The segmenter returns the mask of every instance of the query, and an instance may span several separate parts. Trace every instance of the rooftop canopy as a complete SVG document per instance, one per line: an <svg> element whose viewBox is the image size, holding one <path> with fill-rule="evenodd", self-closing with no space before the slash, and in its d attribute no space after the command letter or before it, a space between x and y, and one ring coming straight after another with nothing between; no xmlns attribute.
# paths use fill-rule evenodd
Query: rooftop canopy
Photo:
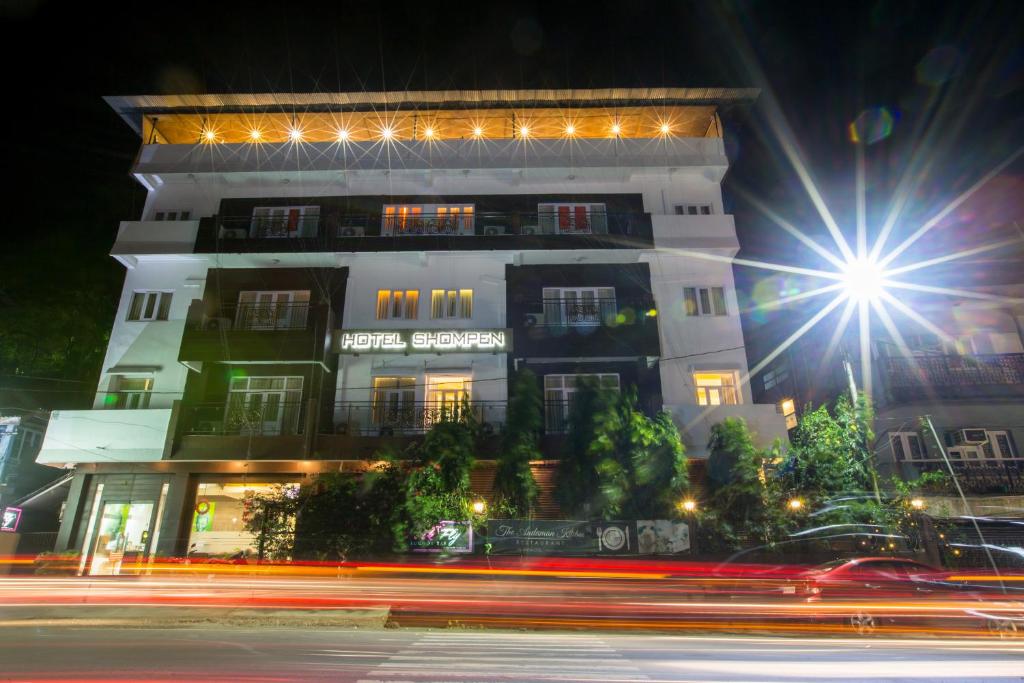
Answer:
<svg viewBox="0 0 1024 683"><path fill-rule="evenodd" d="M652 88L634 89L425 91L346 93L304 93L175 95L106 97L106 101L150 144L353 142L381 140L421 140L543 138L652 138L669 135L683 137L721 137L721 130L715 114L719 107L752 102L758 95L757 89Z"/></svg>

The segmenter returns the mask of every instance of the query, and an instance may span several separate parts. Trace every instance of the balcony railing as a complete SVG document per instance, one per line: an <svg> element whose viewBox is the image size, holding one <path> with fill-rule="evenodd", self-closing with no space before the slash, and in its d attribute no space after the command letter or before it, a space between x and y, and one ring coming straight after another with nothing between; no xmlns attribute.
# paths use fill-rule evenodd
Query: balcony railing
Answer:
<svg viewBox="0 0 1024 683"><path fill-rule="evenodd" d="M393 436L422 434L439 422L452 421L468 418L481 425L484 429L498 432L504 427L507 402L501 401L438 402L395 402L386 400L377 402L342 402L335 404L332 423L320 430L352 436Z"/></svg>
<svg viewBox="0 0 1024 683"><path fill-rule="evenodd" d="M577 236L598 235L651 235L651 216L642 212L591 213L582 221L573 216L569 220L552 212L508 212L481 212L457 215L448 214L386 215L378 213L333 213L301 216L299 224L289 223L287 218L255 218L251 216L214 216L216 238L223 242L272 239L279 240L313 240L327 243L340 238L383 237L444 236L487 237L553 235Z"/></svg>
<svg viewBox="0 0 1024 683"><path fill-rule="evenodd" d="M249 403L237 405L211 404L185 407L182 411L183 434L202 435L283 436L302 434L302 403L298 401L280 401L272 397L264 397L257 402L251 399Z"/></svg>
<svg viewBox="0 0 1024 683"><path fill-rule="evenodd" d="M979 396L987 393L1000 394L1024 394L1024 354L993 354L989 355L947 355L907 357L886 357L883 364L883 378L891 392L899 398L910 394L925 396L921 392L932 390L943 396Z"/></svg>
<svg viewBox="0 0 1024 683"><path fill-rule="evenodd" d="M286 303L272 302L266 303L252 302L221 306L218 312L210 316L200 311L190 310L186 323L186 329L197 331L224 331L229 330L246 331L298 330L306 328L309 322L310 302Z"/></svg>
<svg viewBox="0 0 1024 683"><path fill-rule="evenodd" d="M647 320L648 312L655 306L652 299L623 300L615 298L583 300L559 298L547 298L538 300L528 301L523 304L524 311L523 327L564 327L613 326L643 323Z"/></svg>
<svg viewBox="0 0 1024 683"><path fill-rule="evenodd" d="M967 493L980 494L1024 494L1024 459L1000 459L985 461L951 462L956 477L962 489ZM920 472L935 471L949 472L946 463L937 459L927 461L911 461Z"/></svg>

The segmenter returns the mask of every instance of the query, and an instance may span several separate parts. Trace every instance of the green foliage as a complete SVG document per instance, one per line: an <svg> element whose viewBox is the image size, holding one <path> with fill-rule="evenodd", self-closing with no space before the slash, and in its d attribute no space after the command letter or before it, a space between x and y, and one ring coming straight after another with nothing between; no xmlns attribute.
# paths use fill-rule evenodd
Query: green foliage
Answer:
<svg viewBox="0 0 1024 683"><path fill-rule="evenodd" d="M502 437L494 485L496 504L501 504L506 513L516 517L528 515L538 495L537 485L529 465L530 461L540 459L539 438L543 425L543 404L541 392L535 376L528 368L516 373L509 402L505 430Z"/></svg>
<svg viewBox="0 0 1024 683"><path fill-rule="evenodd" d="M291 485L277 485L268 493L257 494L247 491L244 501L243 523L246 529L257 538L257 559L268 559L275 560L292 558L295 540L295 519L304 499L303 490Z"/></svg>
<svg viewBox="0 0 1024 683"><path fill-rule="evenodd" d="M747 424L741 418L728 418L712 428L708 446L711 453L709 465L725 471L717 475L718 481L710 491L709 509L705 512L702 521L705 528L712 529L715 542L737 549L749 544L752 539L770 548L786 537L794 522L786 512L784 491L773 471L774 464L781 456L781 446L778 441L769 449L756 449Z"/></svg>
<svg viewBox="0 0 1024 683"><path fill-rule="evenodd" d="M435 466L440 477L440 484L445 491L468 491L470 482L470 473L475 460L475 438L473 426L466 418L458 420L446 420L435 423L428 432L419 448L419 458L423 463ZM460 415L468 415L469 411L465 410Z"/></svg>
<svg viewBox="0 0 1024 683"><path fill-rule="evenodd" d="M689 484L685 453L680 436L669 414L664 412L652 419L638 409L635 390L624 393L602 413L596 415L597 425L590 450L597 463L601 495L597 513L605 519L672 518L678 514L678 506Z"/></svg>
<svg viewBox="0 0 1024 683"><path fill-rule="evenodd" d="M618 397L616 392L601 388L592 380L580 379L574 399L570 407L565 445L558 469L556 499L564 513L574 517L589 517L600 507L601 479L597 467L598 462L590 448L597 437L597 428L605 419L605 414L612 410Z"/></svg>
<svg viewBox="0 0 1024 683"><path fill-rule="evenodd" d="M855 409L844 395L838 400L831 414L824 405L803 415L793 435L789 461L785 468L785 485L792 494L800 496L813 505L841 493L864 492L873 489L874 468L870 447L873 437L870 427L872 415L869 405L861 399Z"/></svg>

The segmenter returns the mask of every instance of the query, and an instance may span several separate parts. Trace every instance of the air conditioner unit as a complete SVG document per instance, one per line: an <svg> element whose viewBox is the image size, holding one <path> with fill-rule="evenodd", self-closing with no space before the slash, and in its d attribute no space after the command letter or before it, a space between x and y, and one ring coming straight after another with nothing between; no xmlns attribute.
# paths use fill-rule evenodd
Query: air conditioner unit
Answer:
<svg viewBox="0 0 1024 683"><path fill-rule="evenodd" d="M243 228L227 228L221 227L220 235L221 239L244 239L248 237L248 230Z"/></svg>
<svg viewBox="0 0 1024 683"><path fill-rule="evenodd" d="M541 234L540 227L536 225L523 225L522 228L522 234L527 235L537 235Z"/></svg>
<svg viewBox="0 0 1024 683"><path fill-rule="evenodd" d="M501 225L489 225L484 227L483 234L487 236L504 235L505 233L505 227Z"/></svg>
<svg viewBox="0 0 1024 683"><path fill-rule="evenodd" d="M988 438L984 429L961 429L954 432L954 440L959 444L979 445L987 442Z"/></svg>
<svg viewBox="0 0 1024 683"><path fill-rule="evenodd" d="M339 228L339 236L346 237L361 237L365 236L365 226L343 226Z"/></svg>
<svg viewBox="0 0 1024 683"><path fill-rule="evenodd" d="M524 315L523 326L528 328L544 324L544 315L540 313L533 313Z"/></svg>

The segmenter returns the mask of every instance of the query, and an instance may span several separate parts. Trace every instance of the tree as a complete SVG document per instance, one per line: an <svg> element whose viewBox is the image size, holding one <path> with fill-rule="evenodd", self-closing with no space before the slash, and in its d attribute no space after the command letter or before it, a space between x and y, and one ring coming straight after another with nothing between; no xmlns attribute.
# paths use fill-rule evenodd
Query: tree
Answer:
<svg viewBox="0 0 1024 683"><path fill-rule="evenodd" d="M568 427L563 454L558 467L556 498L563 511L570 516L590 516L599 504L601 482L597 467L597 460L590 448L596 437L596 431L602 415L612 408L617 398L617 393L600 387L592 379L580 378L574 398L569 406Z"/></svg>
<svg viewBox="0 0 1024 683"><path fill-rule="evenodd" d="M525 516L529 513L538 495L537 485L529 461L540 459L539 438L543 425L543 407L542 396L535 376L528 368L517 372L514 380L506 418L506 425L502 436L493 489L496 495L496 504L516 516Z"/></svg>
<svg viewBox="0 0 1024 683"><path fill-rule="evenodd" d="M597 462L601 497L598 512L604 519L669 518L677 515L681 499L689 484L685 452L677 429L668 413L662 412L652 419L638 409L635 389L620 395L607 411L598 414L594 440L590 450Z"/></svg>
<svg viewBox="0 0 1024 683"><path fill-rule="evenodd" d="M769 449L756 449L747 424L741 418L728 418L712 427L708 445L711 454L709 458L709 482L714 481L704 526L712 530L712 538L738 549L748 544L750 539L756 539L759 545L770 547L783 539L792 523L785 511L785 496L779 481L773 471L773 465L780 457L781 445L777 442Z"/></svg>
<svg viewBox="0 0 1024 683"><path fill-rule="evenodd" d="M298 486L281 484L272 488L270 492L257 494L252 492L247 492L243 504L243 526L255 536L257 547L257 560L269 559L273 560L288 559L293 555L295 540L295 526L296 516L302 504L302 491Z"/></svg>
<svg viewBox="0 0 1024 683"><path fill-rule="evenodd" d="M433 425L418 450L418 459L407 477L406 511L410 534L418 536L431 529L443 520L481 522L480 516L472 510L470 475L475 459L475 430L468 411L461 411L456 419L441 421Z"/></svg>

